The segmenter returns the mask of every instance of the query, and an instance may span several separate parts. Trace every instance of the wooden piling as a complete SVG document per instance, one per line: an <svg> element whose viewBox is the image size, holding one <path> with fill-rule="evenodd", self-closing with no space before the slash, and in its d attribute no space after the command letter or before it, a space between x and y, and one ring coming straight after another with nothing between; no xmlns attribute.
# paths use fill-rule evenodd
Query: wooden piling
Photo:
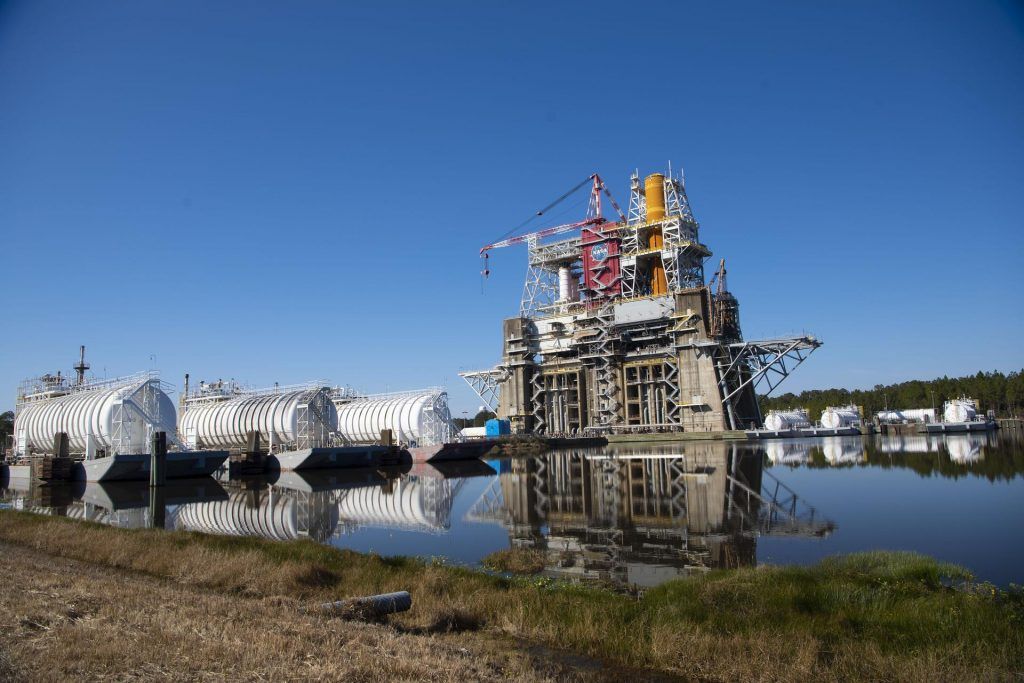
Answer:
<svg viewBox="0 0 1024 683"><path fill-rule="evenodd" d="M150 528L161 529L165 528L166 518L166 514L165 489L161 486L151 486L149 490L149 496L148 519Z"/></svg>
<svg viewBox="0 0 1024 683"><path fill-rule="evenodd" d="M69 458L70 456L69 435L65 432L60 432L54 435L54 453L57 458Z"/></svg>
<svg viewBox="0 0 1024 683"><path fill-rule="evenodd" d="M153 434L151 449L150 476L150 487L161 487L165 485L166 481L166 463L167 451L166 432L157 432Z"/></svg>

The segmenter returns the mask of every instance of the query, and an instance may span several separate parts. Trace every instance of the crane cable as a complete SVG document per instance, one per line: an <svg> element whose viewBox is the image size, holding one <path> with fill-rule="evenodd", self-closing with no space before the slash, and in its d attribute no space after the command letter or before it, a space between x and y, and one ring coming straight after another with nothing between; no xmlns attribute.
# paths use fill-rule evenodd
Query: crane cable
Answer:
<svg viewBox="0 0 1024 683"><path fill-rule="evenodd" d="M533 220L556 206L589 182L591 182L594 176L590 175L578 184L560 196L552 202L518 225L492 241L492 243L500 241L519 231Z"/></svg>

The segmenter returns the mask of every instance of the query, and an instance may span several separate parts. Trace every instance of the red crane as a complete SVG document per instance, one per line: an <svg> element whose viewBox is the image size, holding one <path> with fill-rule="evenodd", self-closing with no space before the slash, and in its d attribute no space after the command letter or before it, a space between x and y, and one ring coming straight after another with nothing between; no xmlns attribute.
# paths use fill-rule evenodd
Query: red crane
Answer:
<svg viewBox="0 0 1024 683"><path fill-rule="evenodd" d="M602 216L601 192L606 195L623 223L627 220L625 216L598 174L595 173L565 193L549 205L537 212L535 216L540 216L563 201L586 184L592 181L592 188L587 213L587 218L581 221L547 228L538 231L504 239L487 245L480 249L480 254L484 261L482 272L483 277L488 277L490 273L488 266L489 254L490 250L526 242L533 238L539 239L595 225L600 225L610 222ZM510 231L518 230L522 225Z"/></svg>

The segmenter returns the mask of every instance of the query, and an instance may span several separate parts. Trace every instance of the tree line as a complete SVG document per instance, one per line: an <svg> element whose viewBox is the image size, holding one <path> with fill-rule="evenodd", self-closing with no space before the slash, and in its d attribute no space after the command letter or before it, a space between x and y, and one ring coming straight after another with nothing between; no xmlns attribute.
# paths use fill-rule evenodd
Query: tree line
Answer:
<svg viewBox="0 0 1024 683"><path fill-rule="evenodd" d="M997 371L952 378L945 376L931 380L915 380L887 385L877 385L867 390L825 389L808 390L795 394L790 392L776 396L760 396L759 400L764 416L770 410L793 408L806 408L812 421L818 420L825 407L851 404L863 406L865 418L869 418L879 411L890 409L935 408L940 416L944 401L965 396L977 400L982 413L992 409L998 417L1019 417L1024 409L1024 369L1006 374Z"/></svg>

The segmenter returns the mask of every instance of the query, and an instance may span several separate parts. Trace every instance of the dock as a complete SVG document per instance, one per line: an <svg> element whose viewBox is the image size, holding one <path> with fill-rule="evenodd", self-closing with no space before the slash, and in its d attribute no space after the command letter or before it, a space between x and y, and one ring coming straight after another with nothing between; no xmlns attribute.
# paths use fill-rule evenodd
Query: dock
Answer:
<svg viewBox="0 0 1024 683"><path fill-rule="evenodd" d="M747 434L742 430L725 430L721 431L689 431L667 432L638 432L615 434L610 434L605 437L608 443L643 443L723 440L728 441L745 439Z"/></svg>
<svg viewBox="0 0 1024 683"><path fill-rule="evenodd" d="M924 431L928 433L948 433L971 432L982 432L997 429L998 425L995 421L979 421L961 422L947 422L931 423L922 425Z"/></svg>
<svg viewBox="0 0 1024 683"><path fill-rule="evenodd" d="M745 431L745 437L752 440L766 439L787 438L822 437L831 436L859 436L872 433L870 426L863 427L855 426L848 426L838 428L812 427L798 428L786 430L749 430Z"/></svg>

